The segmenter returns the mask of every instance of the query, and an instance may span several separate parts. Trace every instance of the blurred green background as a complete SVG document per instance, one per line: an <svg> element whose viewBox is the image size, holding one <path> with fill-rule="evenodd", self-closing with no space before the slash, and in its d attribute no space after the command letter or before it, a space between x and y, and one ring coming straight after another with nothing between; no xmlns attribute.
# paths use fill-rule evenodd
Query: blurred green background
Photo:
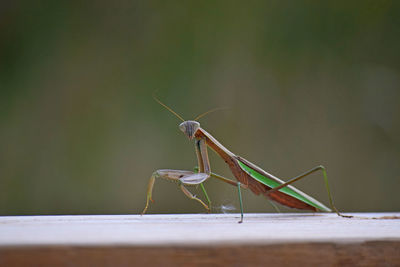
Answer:
<svg viewBox="0 0 400 267"><path fill-rule="evenodd" d="M179 120L154 101L151 95L156 90L159 98L187 120L214 107L229 107L200 119L202 126L233 152L246 158L273 174L285 180L319 164L326 166L336 204L341 211L400 211L400 153L400 1L249 1L245 2L215 1L120 1L49 1L1 2L0 15L0 215L37 214L100 214L139 213L144 208L148 179L153 171L161 168L192 169L196 163L193 144L178 130ZM155 183L154 202L148 213L168 213L205 212L199 203L187 199L175 184L161 180ZM207 181L206 186L216 212L224 212L226 206L238 206L236 189L217 181ZM296 184L299 188L327 204L327 197L321 174L316 174ZM266 200L247 191L243 194L246 212L270 212L274 210ZM222 160L210 151L212 171L232 177ZM200 189L192 188L195 193L201 195Z"/></svg>

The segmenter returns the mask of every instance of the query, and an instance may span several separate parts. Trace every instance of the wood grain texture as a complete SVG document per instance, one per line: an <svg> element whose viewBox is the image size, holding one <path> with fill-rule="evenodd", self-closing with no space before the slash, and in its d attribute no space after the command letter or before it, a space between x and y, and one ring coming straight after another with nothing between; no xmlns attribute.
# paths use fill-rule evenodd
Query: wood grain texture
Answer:
<svg viewBox="0 0 400 267"><path fill-rule="evenodd" d="M396 242L365 242L367 243L349 244L314 243L307 243L268 245L192 247L135 247L33 247L6 249L0 249L0 266L7 266L400 266L400 244Z"/></svg>
<svg viewBox="0 0 400 267"><path fill-rule="evenodd" d="M155 215L46 216L24 216L0 217L0 266L133 266L197 266L201 265L214 266L236 265L257 266L263 265L276 266L400 266L400 219L364 219L368 217L378 217L395 218L400 213L380 214L363 214L354 219L341 218L333 214L245 214L244 224L238 224L239 214Z"/></svg>

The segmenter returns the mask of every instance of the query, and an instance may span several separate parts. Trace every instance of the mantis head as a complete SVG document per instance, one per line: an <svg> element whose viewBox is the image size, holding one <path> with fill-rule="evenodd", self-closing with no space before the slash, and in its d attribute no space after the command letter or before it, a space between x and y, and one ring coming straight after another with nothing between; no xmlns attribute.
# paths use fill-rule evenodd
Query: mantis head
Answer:
<svg viewBox="0 0 400 267"><path fill-rule="evenodd" d="M180 130L191 140L193 139L196 132L200 127L200 123L196 121L190 120L182 122L179 126Z"/></svg>
<svg viewBox="0 0 400 267"><path fill-rule="evenodd" d="M180 129L190 140L194 138L196 131L200 128L200 124L197 120L206 115L217 110L224 109L226 108L217 108L213 109L201 114L198 116L193 120L188 120L186 121L178 114L169 107L160 101L153 93L153 97L155 101L156 101L165 108L172 113L178 118L183 121L179 126Z"/></svg>

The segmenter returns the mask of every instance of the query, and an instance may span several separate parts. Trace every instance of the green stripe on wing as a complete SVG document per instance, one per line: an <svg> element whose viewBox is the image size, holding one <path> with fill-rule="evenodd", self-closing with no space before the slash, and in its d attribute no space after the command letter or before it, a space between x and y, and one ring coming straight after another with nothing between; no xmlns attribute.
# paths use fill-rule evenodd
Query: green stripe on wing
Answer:
<svg viewBox="0 0 400 267"><path fill-rule="evenodd" d="M289 184L288 186L282 188L277 191L279 191L293 197L314 207L322 211L330 212L331 210L327 207L313 198L304 193ZM283 183L270 178L265 176L257 171L238 160L239 166L247 173L253 178L259 182L271 188L277 187Z"/></svg>

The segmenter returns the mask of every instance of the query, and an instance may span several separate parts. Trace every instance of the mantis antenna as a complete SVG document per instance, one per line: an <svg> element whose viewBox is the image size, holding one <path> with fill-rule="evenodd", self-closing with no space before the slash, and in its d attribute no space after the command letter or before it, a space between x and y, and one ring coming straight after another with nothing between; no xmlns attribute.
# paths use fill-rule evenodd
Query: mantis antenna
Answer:
<svg viewBox="0 0 400 267"><path fill-rule="evenodd" d="M212 109L197 116L194 120L195 121L196 121L202 117L208 114L218 110L227 109L227 107L218 107L213 109Z"/></svg>
<svg viewBox="0 0 400 267"><path fill-rule="evenodd" d="M165 104L160 101L155 95L153 92L153 97L155 101L156 101L165 108L172 113L177 117L183 121L186 121L178 114Z"/></svg>

